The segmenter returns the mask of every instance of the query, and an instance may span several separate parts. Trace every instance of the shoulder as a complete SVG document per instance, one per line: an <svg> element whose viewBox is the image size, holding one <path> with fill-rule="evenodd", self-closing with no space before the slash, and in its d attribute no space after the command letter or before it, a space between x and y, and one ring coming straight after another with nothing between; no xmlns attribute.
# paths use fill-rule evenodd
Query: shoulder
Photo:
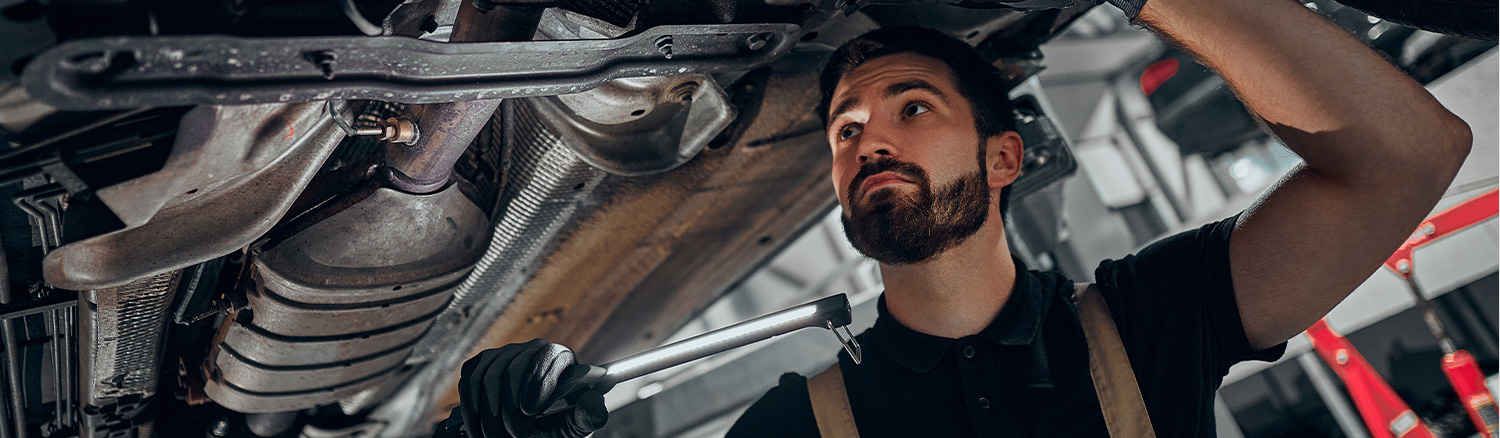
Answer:
<svg viewBox="0 0 1500 438"><path fill-rule="evenodd" d="M1174 353L1200 357L1204 368L1222 370L1236 362L1249 359L1272 360L1279 356L1279 350L1258 351L1249 346L1240 317L1230 270L1229 241L1241 215L1237 215L1163 238L1120 260L1107 260L1101 263L1095 273L1096 281L1129 351L1171 345Z"/></svg>
<svg viewBox="0 0 1500 438"><path fill-rule="evenodd" d="M1076 313L1073 300L1079 284L1089 284L1088 282L1078 283L1060 271L1048 271L1028 270L1025 274L1035 281L1038 287L1042 292L1041 298L1047 303L1044 307L1049 313L1056 310L1056 307L1060 302L1067 311Z"/></svg>
<svg viewBox="0 0 1500 438"><path fill-rule="evenodd" d="M1230 236L1238 219L1238 215L1159 239L1135 253L1116 260L1104 260L1095 271L1096 281L1102 285L1115 285L1119 283L1128 283L1134 280L1167 280L1173 278L1181 279L1187 274L1205 274L1228 277L1228 247Z"/></svg>
<svg viewBox="0 0 1500 438"><path fill-rule="evenodd" d="M793 373L786 373L780 377L778 386L772 388L746 410L726 434L726 438L779 436L780 437L818 437L819 435L809 396L806 377Z"/></svg>

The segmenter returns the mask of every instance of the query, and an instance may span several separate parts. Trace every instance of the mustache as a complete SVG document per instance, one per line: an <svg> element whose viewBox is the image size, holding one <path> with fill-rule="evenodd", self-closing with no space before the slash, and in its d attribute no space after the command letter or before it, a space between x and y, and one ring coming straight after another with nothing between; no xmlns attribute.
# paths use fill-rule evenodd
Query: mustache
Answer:
<svg viewBox="0 0 1500 438"><path fill-rule="evenodd" d="M905 176L918 185L925 185L928 179L927 173L918 165L888 157L882 157L863 164L852 180L846 192L850 197L851 204L862 194L856 193L868 177L884 172L890 171Z"/></svg>

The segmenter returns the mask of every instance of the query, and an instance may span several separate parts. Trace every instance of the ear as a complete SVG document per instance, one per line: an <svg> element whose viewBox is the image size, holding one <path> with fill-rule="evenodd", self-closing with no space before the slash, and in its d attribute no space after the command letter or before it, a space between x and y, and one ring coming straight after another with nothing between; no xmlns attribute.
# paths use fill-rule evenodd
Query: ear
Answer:
<svg viewBox="0 0 1500 438"><path fill-rule="evenodd" d="M990 137L986 141L986 160L988 179L988 185L991 190L998 190L1013 183L1020 176L1024 154L1024 146L1021 139L1015 131L1007 131Z"/></svg>

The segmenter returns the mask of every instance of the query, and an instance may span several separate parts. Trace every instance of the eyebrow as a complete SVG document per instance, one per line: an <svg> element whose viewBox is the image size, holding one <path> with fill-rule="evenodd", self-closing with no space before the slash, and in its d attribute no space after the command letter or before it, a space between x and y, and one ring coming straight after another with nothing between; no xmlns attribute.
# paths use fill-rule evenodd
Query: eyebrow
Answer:
<svg viewBox="0 0 1500 438"><path fill-rule="evenodd" d="M913 79L893 84L887 87L883 96L888 98L898 96L903 93L915 90L922 90L933 94L940 98L946 98L946 96L935 86L926 81L919 79Z"/></svg>
<svg viewBox="0 0 1500 438"><path fill-rule="evenodd" d="M889 85L884 91L883 96L887 98L895 97L907 92L915 90L921 90L931 93L941 99L946 99L946 95L940 91L937 87L926 81L918 79L913 79ZM860 103L859 97L852 97L841 102L832 112L828 120L833 121L843 114L851 110Z"/></svg>
<svg viewBox="0 0 1500 438"><path fill-rule="evenodd" d="M830 122L839 118L843 114L853 109L861 100L857 97L852 97L843 101L837 106L828 119Z"/></svg>

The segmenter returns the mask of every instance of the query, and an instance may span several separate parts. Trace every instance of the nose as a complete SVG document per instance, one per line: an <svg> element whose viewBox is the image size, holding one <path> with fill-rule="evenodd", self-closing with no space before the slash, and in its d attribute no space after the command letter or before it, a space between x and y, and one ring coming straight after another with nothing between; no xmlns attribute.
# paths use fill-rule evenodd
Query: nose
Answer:
<svg viewBox="0 0 1500 438"><path fill-rule="evenodd" d="M864 133L860 136L857 159L858 164L862 165L870 161L876 160L883 157L893 157L898 154L898 150L893 143L885 134L883 129L875 124L871 123L866 125Z"/></svg>
<svg viewBox="0 0 1500 438"><path fill-rule="evenodd" d="M894 155L886 148L878 148L864 149L862 148L860 153L857 158L857 162L861 165L863 165L870 161L878 159L882 157L888 157Z"/></svg>

